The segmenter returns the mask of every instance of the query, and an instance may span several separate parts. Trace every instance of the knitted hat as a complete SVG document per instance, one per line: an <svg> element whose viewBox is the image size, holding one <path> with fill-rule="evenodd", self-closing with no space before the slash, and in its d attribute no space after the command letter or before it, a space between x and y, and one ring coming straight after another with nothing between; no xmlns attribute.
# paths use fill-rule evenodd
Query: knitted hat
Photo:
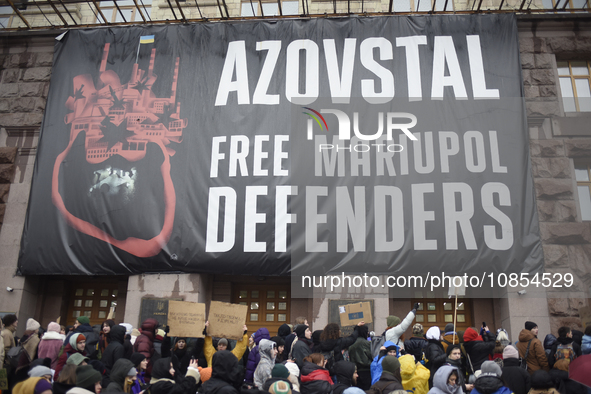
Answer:
<svg viewBox="0 0 591 394"><path fill-rule="evenodd" d="M550 374L545 371L540 369L534 372L531 376L531 385L532 389L538 390L542 390L551 388L555 388L553 380Z"/></svg>
<svg viewBox="0 0 591 394"><path fill-rule="evenodd" d="M449 323L445 326L444 333L450 332L453 332L454 331L454 327L453 323Z"/></svg>
<svg viewBox="0 0 591 394"><path fill-rule="evenodd" d="M503 351L503 359L513 358L518 359L519 357L519 353L517 349L513 346L511 345L509 345L505 347Z"/></svg>
<svg viewBox="0 0 591 394"><path fill-rule="evenodd" d="M282 364L275 364L275 365L272 370L271 377L276 378L281 378L286 379L289 377L290 373L286 366Z"/></svg>
<svg viewBox="0 0 591 394"><path fill-rule="evenodd" d="M35 388L33 392L33 394L40 394L48 390L53 392L53 389L51 383L44 379L40 379L35 386Z"/></svg>
<svg viewBox="0 0 591 394"><path fill-rule="evenodd" d="M200 373L200 379L202 383L203 383L210 379L212 374L212 368L210 367L206 368L198 367L198 369Z"/></svg>
<svg viewBox="0 0 591 394"><path fill-rule="evenodd" d="M77 333L76 333L72 335L69 340L69 345L70 343L71 347L75 349L77 344L81 341L85 341L86 339L86 338L83 334Z"/></svg>
<svg viewBox="0 0 591 394"><path fill-rule="evenodd" d="M88 362L89 358L84 356L80 353L74 353L67 359L66 364L70 364L78 366L83 362Z"/></svg>
<svg viewBox="0 0 591 394"><path fill-rule="evenodd" d="M530 321L526 321L525 324L525 329L527 330L531 330L539 326L534 322Z"/></svg>
<svg viewBox="0 0 591 394"><path fill-rule="evenodd" d="M269 393L274 394L291 394L291 390L290 386L287 382L283 381L277 381L271 385L269 389Z"/></svg>
<svg viewBox="0 0 591 394"><path fill-rule="evenodd" d="M461 352L461 348L460 344L456 343L457 344L449 344L446 350L446 353L448 357L449 357L452 351L457 348L458 350L459 348ZM456 341L457 343L457 338Z"/></svg>
<svg viewBox="0 0 591 394"><path fill-rule="evenodd" d="M146 359L146 356L141 353L136 353L138 352L131 354L130 360L133 364L134 366L138 367L143 360Z"/></svg>
<svg viewBox="0 0 591 394"><path fill-rule="evenodd" d="M423 330L423 326L419 323L417 323L413 326L412 330L412 334L414 335L418 335L422 336L424 332Z"/></svg>
<svg viewBox="0 0 591 394"><path fill-rule="evenodd" d="M296 326L294 331L295 331L297 337L300 338L305 338L305 332L308 327L308 326L304 324L301 324Z"/></svg>
<svg viewBox="0 0 591 394"><path fill-rule="evenodd" d="M284 339L279 336L274 336L276 337L272 337L270 340L276 343L277 347L281 346L285 346L285 342Z"/></svg>
<svg viewBox="0 0 591 394"><path fill-rule="evenodd" d="M481 366L481 373L480 377L487 376L492 376L501 377L502 373L502 371L499 365L494 361L485 361Z"/></svg>
<svg viewBox="0 0 591 394"><path fill-rule="evenodd" d="M220 338L218 342L218 346L221 345L223 345L227 347L228 345L228 340L225 338Z"/></svg>
<svg viewBox="0 0 591 394"><path fill-rule="evenodd" d="M59 333L61 330L61 328L59 324L55 322L50 322L48 326L48 330L46 331L51 331Z"/></svg>
<svg viewBox="0 0 591 394"><path fill-rule="evenodd" d="M89 324L90 322L89 318L86 316L79 316L77 319L77 321L81 324Z"/></svg>
<svg viewBox="0 0 591 394"><path fill-rule="evenodd" d="M394 327L398 325L401 321L399 317L390 315L392 316L390 316L387 317L387 327Z"/></svg>
<svg viewBox="0 0 591 394"><path fill-rule="evenodd" d="M289 362L285 364L285 367L289 370L290 374L296 377L299 377L300 375L300 371L296 363Z"/></svg>
<svg viewBox="0 0 591 394"><path fill-rule="evenodd" d="M86 388L91 386L95 384L100 381L101 381L102 377L100 373L94 369L92 365L78 366L76 369L76 387Z"/></svg>
<svg viewBox="0 0 591 394"><path fill-rule="evenodd" d="M398 359L394 356L387 356L383 358L382 364L382 368L384 372L388 372L392 374L393 374L398 370L400 369L401 365Z"/></svg>
<svg viewBox="0 0 591 394"><path fill-rule="evenodd" d="M27 321L26 326L26 330L34 331L40 328L40 324L35 320L33 318L29 318Z"/></svg>
<svg viewBox="0 0 591 394"><path fill-rule="evenodd" d="M33 368L27 374L31 377L42 377L46 375L48 375L52 376L52 374L51 369L45 366L40 365Z"/></svg>
<svg viewBox="0 0 591 394"><path fill-rule="evenodd" d="M14 314L7 314L9 315L5 315L2 319L2 321L5 327L11 326L14 323L18 320L16 315Z"/></svg>

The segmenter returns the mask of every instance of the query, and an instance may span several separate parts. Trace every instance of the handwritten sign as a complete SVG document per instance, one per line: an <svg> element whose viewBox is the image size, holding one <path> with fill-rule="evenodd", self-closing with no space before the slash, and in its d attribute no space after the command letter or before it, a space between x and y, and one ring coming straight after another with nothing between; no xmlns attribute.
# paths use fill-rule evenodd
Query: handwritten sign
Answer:
<svg viewBox="0 0 591 394"><path fill-rule="evenodd" d="M202 334L206 319L205 304L180 301L168 301L168 324L170 328L169 336L198 338L203 336Z"/></svg>
<svg viewBox="0 0 591 394"><path fill-rule="evenodd" d="M225 303L216 301L212 301L210 305L208 320L209 322L208 335L218 337L222 337L230 339L241 340L243 336L243 327L245 323L248 307L244 305Z"/></svg>

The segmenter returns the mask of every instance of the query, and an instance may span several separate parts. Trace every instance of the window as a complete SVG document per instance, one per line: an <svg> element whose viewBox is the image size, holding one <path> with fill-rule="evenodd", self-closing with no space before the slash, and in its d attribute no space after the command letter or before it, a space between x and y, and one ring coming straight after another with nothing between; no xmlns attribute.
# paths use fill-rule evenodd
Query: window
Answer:
<svg viewBox="0 0 591 394"><path fill-rule="evenodd" d="M544 9L551 9L555 8L560 10L561 9L571 10L582 9L589 9L589 3L585 0L543 0L543 5Z"/></svg>
<svg viewBox="0 0 591 394"><path fill-rule="evenodd" d="M143 21L143 20L135 5L133 0L124 0L116 2L121 10L121 14L118 10L113 1L101 1L99 4L100 9L105 17L111 23ZM136 0L146 20L150 20L152 0ZM99 23L103 22L99 14L97 21ZM123 18L124 15L125 21Z"/></svg>
<svg viewBox="0 0 591 394"><path fill-rule="evenodd" d="M258 0L253 0L251 1L243 2L241 8L241 15L246 17L251 16L262 16L259 7ZM282 15L299 15L299 1L281 1L281 7ZM262 2L262 12L264 16L276 16L280 15L278 2L276 0L272 2Z"/></svg>
<svg viewBox="0 0 591 394"><path fill-rule="evenodd" d="M429 327L436 325L442 328L449 323L453 323L455 299L450 299L421 298L412 300L412 304L418 301L419 305L416 315L416 322L421 324L425 327L425 333ZM461 331L472 325L471 306L471 299L458 298L456 314L456 323L457 331Z"/></svg>
<svg viewBox="0 0 591 394"><path fill-rule="evenodd" d="M577 183L580 210L581 212L581 219L585 221L591 220L591 166L588 164L575 163L575 175Z"/></svg>
<svg viewBox="0 0 591 394"><path fill-rule="evenodd" d="M255 332L259 328L264 327L268 328L269 332L276 332L281 325L288 322L289 318L289 310L290 302L289 291L285 289L285 286L263 285L241 285L235 293L234 302L240 304L248 306L247 320L248 332Z"/></svg>
<svg viewBox="0 0 591 394"><path fill-rule="evenodd" d="M67 318L67 324L73 324L77 317L82 316L87 316L90 320L90 325L100 324L107 318L112 308L113 311L112 318L115 318L115 312L117 304L118 286L116 283L107 283L96 282L92 283L76 283L72 291L69 303L69 310Z"/></svg>
<svg viewBox="0 0 591 394"><path fill-rule="evenodd" d="M12 14L13 16L13 11L12 7L8 6L2 6L4 7L0 7L0 28L9 28L11 24Z"/></svg>
<svg viewBox="0 0 591 394"><path fill-rule="evenodd" d="M560 86L562 94L564 110L566 112L591 112L590 66L590 62L584 61L557 61Z"/></svg>

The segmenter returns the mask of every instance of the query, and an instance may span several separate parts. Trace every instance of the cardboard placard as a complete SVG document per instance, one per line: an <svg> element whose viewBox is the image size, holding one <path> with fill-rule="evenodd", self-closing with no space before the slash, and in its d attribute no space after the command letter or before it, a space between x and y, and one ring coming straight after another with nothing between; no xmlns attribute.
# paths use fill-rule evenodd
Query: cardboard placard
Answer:
<svg viewBox="0 0 591 394"><path fill-rule="evenodd" d="M579 308L579 314L583 325L583 329L591 325L591 307L586 306L584 307Z"/></svg>
<svg viewBox="0 0 591 394"><path fill-rule="evenodd" d="M363 321L367 324L372 322L371 305L369 302L358 302L350 304L344 305L339 305L339 315L341 323L341 326L353 326Z"/></svg>
<svg viewBox="0 0 591 394"><path fill-rule="evenodd" d="M168 324L170 328L169 336L183 337L202 338L204 334L202 334L206 319L205 304L199 303L180 301L171 301L168 302Z"/></svg>
<svg viewBox="0 0 591 394"><path fill-rule="evenodd" d="M248 306L244 305L225 303L224 302L212 301L210 304L208 320L209 322L209 327L207 331L208 335L217 337L221 337L229 339L241 340L243 336L243 327L246 321Z"/></svg>

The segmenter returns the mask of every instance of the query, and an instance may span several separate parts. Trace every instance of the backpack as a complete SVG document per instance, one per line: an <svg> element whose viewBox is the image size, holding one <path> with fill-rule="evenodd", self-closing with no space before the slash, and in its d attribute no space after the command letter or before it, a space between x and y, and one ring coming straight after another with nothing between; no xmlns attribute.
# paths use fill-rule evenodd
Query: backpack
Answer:
<svg viewBox="0 0 591 394"><path fill-rule="evenodd" d="M9 349L5 356L5 366L6 364L8 370L12 370L13 371L17 369L19 359L23 351L25 351L25 350L22 345L18 345L20 346L15 346Z"/></svg>
<svg viewBox="0 0 591 394"><path fill-rule="evenodd" d="M333 368L336 362L334 354L334 349L333 351L323 352L321 353L324 357L327 362L326 363L325 367L332 375Z"/></svg>
<svg viewBox="0 0 591 394"><path fill-rule="evenodd" d="M372 358L375 358L379 354L381 346L383 346L386 341L385 339L385 335L381 335L383 336L375 336L371 338L371 350Z"/></svg>
<svg viewBox="0 0 591 394"><path fill-rule="evenodd" d="M564 371L568 371L569 364L575 357L573 346L572 342L568 344L558 344L554 358L555 357L554 368L559 369Z"/></svg>

